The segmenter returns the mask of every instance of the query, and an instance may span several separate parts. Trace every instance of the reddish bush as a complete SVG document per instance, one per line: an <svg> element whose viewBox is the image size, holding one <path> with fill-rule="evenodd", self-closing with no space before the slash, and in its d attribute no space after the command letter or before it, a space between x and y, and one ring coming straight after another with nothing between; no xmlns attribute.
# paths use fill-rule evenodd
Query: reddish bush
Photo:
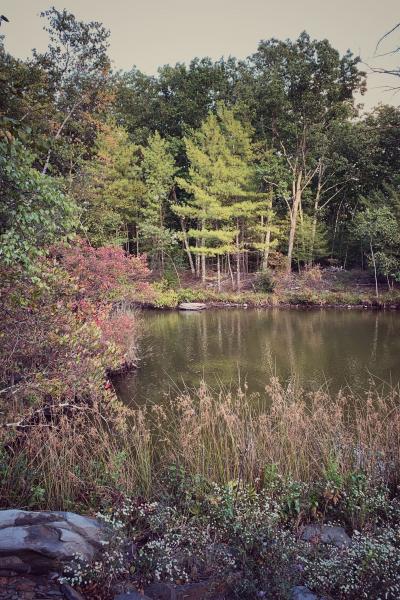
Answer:
<svg viewBox="0 0 400 600"><path fill-rule="evenodd" d="M20 397L27 398L34 403L47 397L72 400L83 396L98 397L105 382L107 370L119 368L126 360L130 362L135 360L135 343L136 323L135 314L128 312L113 312L110 304L86 297L77 299L77 288L64 269L43 260L40 266L41 280L36 282L16 270L0 269L0 295L2 299L0 306L0 388L9 389L15 399L17 390Z"/></svg>
<svg viewBox="0 0 400 600"><path fill-rule="evenodd" d="M92 247L83 240L78 240L72 245L62 245L52 248L52 255L58 259L62 265L77 281L80 294L84 297L96 300L124 299L130 299L138 294L142 295L147 293L151 294L151 287L146 281L150 273L145 255L137 257L128 255L119 247L111 246L96 248Z"/></svg>

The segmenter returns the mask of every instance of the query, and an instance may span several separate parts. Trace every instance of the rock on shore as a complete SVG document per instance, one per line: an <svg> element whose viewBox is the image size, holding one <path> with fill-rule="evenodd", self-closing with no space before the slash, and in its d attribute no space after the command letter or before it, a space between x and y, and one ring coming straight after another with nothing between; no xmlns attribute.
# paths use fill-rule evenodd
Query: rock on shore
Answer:
<svg viewBox="0 0 400 600"><path fill-rule="evenodd" d="M178 309L180 310L191 311L196 311L203 310L206 308L206 304L204 303L189 302L185 302L178 305Z"/></svg>
<svg viewBox="0 0 400 600"><path fill-rule="evenodd" d="M91 561L102 546L102 542L106 536L106 529L95 519L68 512L38 512L18 510L1 510L0 515L0 575L11 573L25 574L32 573L46 573L60 569L60 565L73 559L75 555L79 555L87 561Z"/></svg>

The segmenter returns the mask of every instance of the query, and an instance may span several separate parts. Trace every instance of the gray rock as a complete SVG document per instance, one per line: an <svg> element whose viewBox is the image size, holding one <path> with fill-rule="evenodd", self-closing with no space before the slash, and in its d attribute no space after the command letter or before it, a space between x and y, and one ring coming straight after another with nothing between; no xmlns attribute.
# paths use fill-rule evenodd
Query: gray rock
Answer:
<svg viewBox="0 0 400 600"><path fill-rule="evenodd" d="M59 565L72 560L76 554L87 561L91 561L102 547L101 543L107 536L107 530L95 519L78 515L70 512L39 512L16 510L2 510L0 514L0 570L10 570L20 573L47 573L58 569Z"/></svg>
<svg viewBox="0 0 400 600"><path fill-rule="evenodd" d="M72 588L69 584L61 584L60 588L64 597L68 600L85 600L83 596L78 592Z"/></svg>
<svg viewBox="0 0 400 600"><path fill-rule="evenodd" d="M203 600L206 598L216 598L212 594L212 587L210 581L203 581L201 582L177 585L166 583L155 583L151 584L145 588L145 594L152 600Z"/></svg>
<svg viewBox="0 0 400 600"><path fill-rule="evenodd" d="M131 591L129 592L120 594L114 597L114 600L151 600L146 596L144 596L138 592L135 592Z"/></svg>
<svg viewBox="0 0 400 600"><path fill-rule="evenodd" d="M206 308L206 304L202 303L188 302L183 303L179 304L178 308L181 310L190 311L197 311L202 310Z"/></svg>
<svg viewBox="0 0 400 600"><path fill-rule="evenodd" d="M330 544L338 548L343 548L351 545L351 538L348 536L343 527L324 525L314 525L307 525L304 529L301 535L301 540L309 542L314 542L326 544Z"/></svg>
<svg viewBox="0 0 400 600"><path fill-rule="evenodd" d="M292 587L291 595L291 599L294 600L319 600L317 596L313 593L306 587L304 586L297 586L293 588Z"/></svg>

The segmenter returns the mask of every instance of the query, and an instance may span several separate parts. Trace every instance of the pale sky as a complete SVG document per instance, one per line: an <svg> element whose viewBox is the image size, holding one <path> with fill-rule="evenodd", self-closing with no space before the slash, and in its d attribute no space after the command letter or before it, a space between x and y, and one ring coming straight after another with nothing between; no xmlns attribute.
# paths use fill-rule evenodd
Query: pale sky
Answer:
<svg viewBox="0 0 400 600"><path fill-rule="evenodd" d="M259 40L274 37L282 39L297 37L303 29L316 39L327 38L342 54L349 48L368 64L376 66L394 66L400 63L400 54L378 58L374 56L376 43L382 35L400 21L400 0L79 0L0 0L0 13L9 17L10 23L3 23L0 32L5 35L6 48L14 55L23 58L27 57L34 46L40 50L45 49L47 36L42 30L43 23L38 14L52 5L59 9L66 8L82 20L99 20L111 31L110 55L116 68L126 70L135 65L147 74L155 74L159 65L187 62L196 56L215 58L232 55L242 59L255 51ZM385 86L400 84L399 80L376 74L369 77L368 92L363 101L368 109L380 102L400 105L400 94L384 90ZM379 49L379 53L388 52L400 38L399 32L387 40Z"/></svg>

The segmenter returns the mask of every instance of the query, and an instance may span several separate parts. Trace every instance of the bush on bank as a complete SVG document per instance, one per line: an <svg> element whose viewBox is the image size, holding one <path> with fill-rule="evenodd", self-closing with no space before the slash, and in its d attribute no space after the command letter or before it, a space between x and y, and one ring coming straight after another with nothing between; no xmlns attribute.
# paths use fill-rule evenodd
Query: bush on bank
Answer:
<svg viewBox="0 0 400 600"><path fill-rule="evenodd" d="M72 568L73 574L68 579L84 591L94 594L111 588L116 579L129 579L141 588L152 582L187 583L206 579L211 582L210 588L219 591L225 598L253 598L289 599L294 585L302 585L327 599L346 600L386 598L396 600L400 591L400 539L397 525L400 514L400 505L384 486L367 490L371 496L363 531L346 528L352 535L352 544L341 548L301 540L302 526L308 520L310 499L322 497L331 484L330 474L306 488L303 483L281 477L269 467L268 476L249 485L237 480L224 485L209 482L198 476L190 476L181 468L175 466L166 470L158 498L153 500L121 498L111 511L99 514L115 532L106 547L104 557L93 565L80 562ZM367 480L359 473L344 483L336 494L360 497L360 479ZM335 524L347 524L341 512L332 501L331 519ZM133 555L125 552L127 538L134 549Z"/></svg>
<svg viewBox="0 0 400 600"><path fill-rule="evenodd" d="M80 242L76 246L54 248L51 259L42 259L40 279L3 269L1 275L0 366L2 422L0 437L0 501L2 506L101 511L119 525L105 562L82 566L80 584L98 592L110 583L110 560L115 565L114 576L132 578L139 586L151 581L194 581L207 576L231 598L288 598L292 586L300 583L331 599L399 598L398 540L400 451L399 390L373 387L360 396L348 389L333 397L328 391L306 392L290 382L286 385L271 378L265 397L248 397L243 389L224 393L208 389L206 385L162 404L129 410L118 401L107 373L125 361L136 362L137 315L122 308L127 294L165 305L182 299L203 300L212 297L210 293L152 287L146 282L147 272L141 259L131 259L115 248L95 250ZM353 538L351 547L338 551L298 539L303 525L311 522L340 524ZM137 553L128 560L123 542L126 536L135 543ZM161 302L154 294L166 294L167 300Z"/></svg>

